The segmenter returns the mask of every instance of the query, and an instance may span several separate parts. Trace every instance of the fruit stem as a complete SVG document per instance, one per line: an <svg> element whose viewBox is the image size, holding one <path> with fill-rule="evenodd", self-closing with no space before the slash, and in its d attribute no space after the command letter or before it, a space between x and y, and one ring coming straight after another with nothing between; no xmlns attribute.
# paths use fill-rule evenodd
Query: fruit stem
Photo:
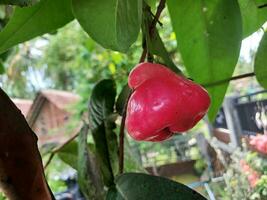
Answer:
<svg viewBox="0 0 267 200"><path fill-rule="evenodd" d="M119 137L120 138L119 145L119 173L122 174L124 169L124 133L126 117L127 112L127 108L128 102L132 93L132 89L129 93L124 105L123 110L121 123Z"/></svg>

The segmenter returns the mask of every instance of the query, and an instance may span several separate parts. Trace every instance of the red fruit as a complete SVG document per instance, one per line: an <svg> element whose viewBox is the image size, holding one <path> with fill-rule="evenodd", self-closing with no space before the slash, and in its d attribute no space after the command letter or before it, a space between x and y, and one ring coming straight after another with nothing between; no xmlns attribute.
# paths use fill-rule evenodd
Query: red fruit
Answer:
<svg viewBox="0 0 267 200"><path fill-rule="evenodd" d="M207 91L197 84L183 77L176 74L162 65L150 63L141 63L134 68L130 74L128 82L130 88L135 89L131 97L130 97L127 110L126 125L128 132L135 140L156 141L163 141L170 137L175 133L180 132L184 132L192 128L207 113L210 103L210 99Z"/></svg>

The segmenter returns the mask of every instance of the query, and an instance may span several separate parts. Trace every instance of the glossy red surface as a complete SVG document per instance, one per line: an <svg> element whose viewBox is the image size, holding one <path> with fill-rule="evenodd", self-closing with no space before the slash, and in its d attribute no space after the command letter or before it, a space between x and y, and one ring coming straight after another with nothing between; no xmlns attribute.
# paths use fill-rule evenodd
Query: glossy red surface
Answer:
<svg viewBox="0 0 267 200"><path fill-rule="evenodd" d="M199 85L176 74L162 65L150 63L141 63L133 69L129 76L128 84L134 91L129 100L127 112L126 125L129 134L136 140L155 141L162 141L167 139L175 133L184 132L190 129L207 113L210 103L210 99L207 92Z"/></svg>

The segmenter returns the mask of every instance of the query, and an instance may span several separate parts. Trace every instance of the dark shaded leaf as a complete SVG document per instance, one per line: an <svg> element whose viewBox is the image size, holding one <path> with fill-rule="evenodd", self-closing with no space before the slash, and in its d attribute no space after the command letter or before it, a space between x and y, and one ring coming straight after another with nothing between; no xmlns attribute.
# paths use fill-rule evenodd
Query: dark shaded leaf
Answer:
<svg viewBox="0 0 267 200"><path fill-rule="evenodd" d="M84 29L89 35L93 39L104 47L106 48L123 52L127 51L131 44L135 42L137 38L138 34L140 30L142 14L142 0L106 0L102 1L96 0L73 0L73 11L75 16L81 25Z"/></svg>
<svg viewBox="0 0 267 200"><path fill-rule="evenodd" d="M180 183L172 181L168 179L162 177L158 177L145 174L135 173L126 173L116 178L116 186L117 192L113 189L109 195L112 196L113 200L119 200L123 199L132 200L173 200L207 200L203 196L186 186Z"/></svg>
<svg viewBox="0 0 267 200"><path fill-rule="evenodd" d="M261 8L262 5L267 4L267 0L238 0L240 7L242 17L243 25L243 37L247 37L248 36L259 29L267 20L267 7L265 7Z"/></svg>
<svg viewBox="0 0 267 200"><path fill-rule="evenodd" d="M37 137L28 124L21 112L0 87L0 103L1 107L0 112L0 166L1 188L9 200L10 199L54 199L45 179L44 171L40 153L39 152L37 144Z"/></svg>
<svg viewBox="0 0 267 200"><path fill-rule="evenodd" d="M179 49L186 68L190 76L197 82L201 84L208 84L231 77L238 59L242 37L242 24L241 15L238 4L236 0L216 0L212 1L206 0L168 0L167 2L174 30L175 31ZM228 85L228 83L223 84L207 88L212 100L211 106L208 114L211 121L213 121L223 101Z"/></svg>
<svg viewBox="0 0 267 200"><path fill-rule="evenodd" d="M16 7L14 13L8 23L5 27L0 33L0 53L1 53L13 46L31 39L38 36L51 32L63 26L67 23L71 21L73 17L71 9L71 0L43 0L31 7L20 8Z"/></svg>
<svg viewBox="0 0 267 200"><path fill-rule="evenodd" d="M255 60L255 64L254 68L256 76L256 77L258 81L261 85L263 87L266 89L267 89L267 34L266 32L261 40L260 45L259 45Z"/></svg>
<svg viewBox="0 0 267 200"><path fill-rule="evenodd" d="M103 184L101 180L100 172L98 164L94 155L90 150L87 144L88 127L89 126L85 125L84 126L79 134L79 139L78 160L78 182L82 192L86 198L87 199L95 199L99 200L104 199L103 194Z"/></svg>
<svg viewBox="0 0 267 200"><path fill-rule="evenodd" d="M109 186L113 185L114 179L114 175L118 174L118 147L117 136L113 130L115 127L114 118L110 117L114 112L114 108L116 93L115 85L114 81L110 80L103 80L96 85L92 92L92 95L89 104L89 120L92 127L92 132L95 143L97 158L100 163L101 170L103 175L105 185Z"/></svg>

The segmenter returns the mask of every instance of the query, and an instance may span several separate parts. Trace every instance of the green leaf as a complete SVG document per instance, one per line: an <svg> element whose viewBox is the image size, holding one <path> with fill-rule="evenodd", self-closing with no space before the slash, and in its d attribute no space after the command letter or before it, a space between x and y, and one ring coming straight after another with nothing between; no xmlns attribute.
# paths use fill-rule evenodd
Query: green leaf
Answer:
<svg viewBox="0 0 267 200"><path fill-rule="evenodd" d="M113 188L111 198L107 198L109 200L119 200L123 199L132 200L191 200L203 200L207 199L195 191L180 183L172 181L168 179L161 177L153 176L145 174L137 173L127 173L120 176L116 179L116 186L117 192L115 192ZM109 193L108 196L109 197Z"/></svg>
<svg viewBox="0 0 267 200"><path fill-rule="evenodd" d="M267 4L267 0L238 0L240 7L242 17L243 25L243 37L247 37L248 36L259 29L267 20L267 7L263 7L261 8L262 5Z"/></svg>
<svg viewBox="0 0 267 200"><path fill-rule="evenodd" d="M123 52L126 52L133 42L134 43L136 41L140 28L141 24L142 12L142 0L89 0L73 0L73 10L74 14L78 21L84 29L89 35L93 39L104 47L110 49Z"/></svg>
<svg viewBox="0 0 267 200"><path fill-rule="evenodd" d="M266 89L267 89L267 34L265 31L265 34L263 36L259 45L255 60L255 64L254 69L256 76L256 77L258 81L261 85L263 87Z"/></svg>
<svg viewBox="0 0 267 200"><path fill-rule="evenodd" d="M145 168L143 168L141 161L141 156L142 155L137 155L137 153L136 151L132 151L134 150L130 145L127 139L128 138L125 138L124 145L124 171L127 172L141 172L145 173L146 172ZM138 160L138 156L140 159L140 160Z"/></svg>
<svg viewBox="0 0 267 200"><path fill-rule="evenodd" d="M116 94L116 90L114 81L107 79L99 82L93 89L91 98L89 104L89 119L95 144L97 157L100 163L101 170L103 175L105 185L108 186L113 185L114 181L114 177L118 172L118 146L117 137L113 130L116 127L114 122L114 118L110 117L114 112L114 107Z"/></svg>
<svg viewBox="0 0 267 200"><path fill-rule="evenodd" d="M129 95L131 91L131 90L128 85L127 83L125 86L124 84L124 86L118 97L118 98L116 102L116 111L121 115L122 115L125 102L126 102Z"/></svg>
<svg viewBox="0 0 267 200"><path fill-rule="evenodd" d="M45 34L53 31L63 26L67 23L71 21L73 17L71 9L71 0L43 0L31 7L20 8L16 7L14 13L8 23L5 27L0 33L0 53L1 53L13 46L31 39L37 36Z"/></svg>
<svg viewBox="0 0 267 200"><path fill-rule="evenodd" d="M181 72L173 62L169 54L164 45L163 41L162 41L158 32L156 28L154 31L154 33L151 38L149 34L149 26L152 22L153 21L150 13L148 9L146 9L146 11L144 14L143 32L147 33L146 34L146 38L147 44L149 51L150 52L154 55L156 55L162 58L165 63L164 64L170 68L173 71L177 73L179 73Z"/></svg>
<svg viewBox="0 0 267 200"><path fill-rule="evenodd" d="M73 141L63 147L57 154L61 160L65 162L65 163L69 165L73 168L77 170L78 168L77 164L78 162L77 156L78 154L78 145L76 141Z"/></svg>
<svg viewBox="0 0 267 200"><path fill-rule="evenodd" d="M242 37L242 24L239 6L236 0L215 0L211 1L207 0L168 0L167 2L174 30L175 31L179 49L186 68L190 76L197 82L201 84L210 84L217 81L226 79L232 76L236 64L238 60ZM229 83L222 84L207 88L211 97L212 103L208 114L211 121L213 121L221 105Z"/></svg>
<svg viewBox="0 0 267 200"><path fill-rule="evenodd" d="M28 6L32 5L37 1L35 0L1 0L0 3L0 4L15 5L23 7L24 6Z"/></svg>
<svg viewBox="0 0 267 200"><path fill-rule="evenodd" d="M89 126L85 125L84 126L79 134L79 138L78 159L78 182L82 192L86 198L87 199L104 199L103 196L103 184L101 180L100 171L95 157L88 147L87 143L88 127Z"/></svg>

